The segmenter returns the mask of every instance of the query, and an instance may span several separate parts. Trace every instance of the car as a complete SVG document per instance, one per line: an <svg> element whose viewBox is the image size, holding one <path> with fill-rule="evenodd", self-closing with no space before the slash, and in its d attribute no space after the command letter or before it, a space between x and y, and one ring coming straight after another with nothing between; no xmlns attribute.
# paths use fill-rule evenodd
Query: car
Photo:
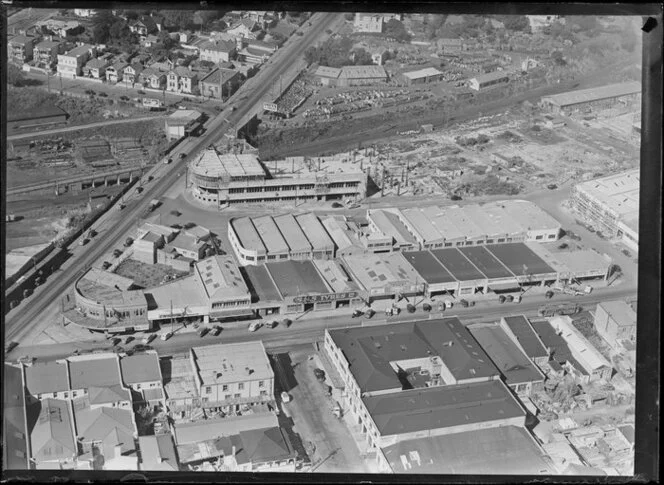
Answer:
<svg viewBox="0 0 664 485"><path fill-rule="evenodd" d="M147 177L147 181L149 182L155 179L154 178L154 177L151 175Z"/></svg>
<svg viewBox="0 0 664 485"><path fill-rule="evenodd" d="M203 337L211 330L207 327L202 327L199 331L199 337Z"/></svg>
<svg viewBox="0 0 664 485"><path fill-rule="evenodd" d="M185 153L180 153L179 158L182 159L186 158L187 154Z"/></svg>
<svg viewBox="0 0 664 485"><path fill-rule="evenodd" d="M132 335L128 335L130 336L126 336L124 341L126 345L127 344L131 342L131 341L135 340L135 337Z"/></svg>
<svg viewBox="0 0 664 485"><path fill-rule="evenodd" d="M83 246L87 244L89 241L89 239L87 238L82 239L79 243L79 245Z"/></svg>
<svg viewBox="0 0 664 485"><path fill-rule="evenodd" d="M145 336L142 340L142 344L145 345L147 345L153 341L157 336L156 334L152 334Z"/></svg>
<svg viewBox="0 0 664 485"><path fill-rule="evenodd" d="M164 341L168 340L169 338L173 336L173 332L169 331L161 335L161 340Z"/></svg>
<svg viewBox="0 0 664 485"><path fill-rule="evenodd" d="M282 319L282 325L287 328L292 324L292 320L288 319L284 319L283 321Z"/></svg>
<svg viewBox="0 0 664 485"><path fill-rule="evenodd" d="M112 345L115 346L119 345L122 341L122 339L117 337L113 337L111 341Z"/></svg>
<svg viewBox="0 0 664 485"><path fill-rule="evenodd" d="M116 259L117 258L122 254L122 250L118 249L116 249L113 251L113 255Z"/></svg>
<svg viewBox="0 0 664 485"><path fill-rule="evenodd" d="M280 394L282 402L286 403L290 402L291 398L289 394L285 391L284 391Z"/></svg>
<svg viewBox="0 0 664 485"><path fill-rule="evenodd" d="M217 336L221 333L222 329L222 327L218 326L214 326L213 330L212 330L211 334L216 337Z"/></svg>
<svg viewBox="0 0 664 485"><path fill-rule="evenodd" d="M164 164L168 164L172 163L173 159L172 158L168 158L164 160Z"/></svg>
<svg viewBox="0 0 664 485"><path fill-rule="evenodd" d="M277 320L273 320L269 325L270 328L272 329L278 326L279 322Z"/></svg>
<svg viewBox="0 0 664 485"><path fill-rule="evenodd" d="M250 324L248 328L249 332L254 332L256 331L262 326L260 322L254 322Z"/></svg>
<svg viewBox="0 0 664 485"><path fill-rule="evenodd" d="M143 192L144 188L140 186L136 188L137 193L139 193L139 194Z"/></svg>
<svg viewBox="0 0 664 485"><path fill-rule="evenodd" d="M88 235L90 238L94 237L98 234L96 230L94 229L90 229Z"/></svg>
<svg viewBox="0 0 664 485"><path fill-rule="evenodd" d="M137 352L151 350L152 348L151 346L142 344L137 344L131 349L133 352Z"/></svg>
<svg viewBox="0 0 664 485"><path fill-rule="evenodd" d="M14 341L10 341L7 345L6 347L6 351L4 352L8 353L12 351L14 349L19 345L19 343Z"/></svg>

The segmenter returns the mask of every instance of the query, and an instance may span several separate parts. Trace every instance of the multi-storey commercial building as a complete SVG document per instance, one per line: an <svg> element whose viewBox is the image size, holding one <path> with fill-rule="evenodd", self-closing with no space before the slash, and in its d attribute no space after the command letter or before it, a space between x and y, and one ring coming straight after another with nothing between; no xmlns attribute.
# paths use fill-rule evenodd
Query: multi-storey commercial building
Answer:
<svg viewBox="0 0 664 485"><path fill-rule="evenodd" d="M242 76L237 70L222 68L218 68L203 77L198 83L198 89L201 95L216 99L227 100L237 89L241 83Z"/></svg>
<svg viewBox="0 0 664 485"><path fill-rule="evenodd" d="M371 66L344 66L340 68L336 68L324 66L320 66L314 74L323 85L343 87L369 85L386 82L388 78L386 71L381 65L373 65Z"/></svg>
<svg viewBox="0 0 664 485"><path fill-rule="evenodd" d="M8 58L15 63L22 64L27 62L33 59L33 52L36 38L22 35L18 35L9 40L8 45Z"/></svg>
<svg viewBox="0 0 664 485"><path fill-rule="evenodd" d="M96 48L93 46L84 44L73 49L63 54L58 54L58 59L57 72L64 77L74 78L77 76L81 76L83 72L83 66L96 54Z"/></svg>
<svg viewBox="0 0 664 485"><path fill-rule="evenodd" d="M200 45L200 50L199 59L202 61L208 61L217 64L224 62L230 62L236 54L236 42L220 40L210 40Z"/></svg>
<svg viewBox="0 0 664 485"><path fill-rule="evenodd" d="M577 184L573 189L570 201L572 206L597 229L607 236L621 238L623 242L633 250L638 251L639 192L640 188L639 168L629 171Z"/></svg>
<svg viewBox="0 0 664 485"><path fill-rule="evenodd" d="M356 13L354 20L354 32L373 33L381 33L383 28L384 23L388 23L390 19L401 20L402 16L401 14L387 13Z"/></svg>
<svg viewBox="0 0 664 485"><path fill-rule="evenodd" d="M630 81L632 82L621 83L568 92L555 95L547 96L542 98L540 104L545 107L555 112L562 114L570 114L579 110L585 110L595 108L603 109L612 107L619 103L639 103L641 92L641 84L637 81Z"/></svg>
<svg viewBox="0 0 664 485"><path fill-rule="evenodd" d="M370 451L375 451L378 465L382 468L388 468L389 464L382 450L395 444L423 437L429 438L476 430L509 426L524 427L526 412L502 381L499 373L487 355L457 317L442 320L334 330L326 330L324 347L330 362L343 382L342 405L360 426Z"/></svg>
<svg viewBox="0 0 664 485"><path fill-rule="evenodd" d="M257 155L248 153L237 154L231 153L223 154L211 147L199 155L188 167L188 176L193 196L206 205L215 205L220 207L241 203L273 203L280 202L297 203L305 201L361 199L366 195L367 174L354 165L340 163L335 160L308 160L300 157L282 161L268 162L276 168L269 170L259 159Z"/></svg>
<svg viewBox="0 0 664 485"><path fill-rule="evenodd" d="M254 341L245 343L223 344L192 348L189 354L203 408L213 411L221 411L228 414L234 414L243 409L272 404L274 400L274 374L267 357L262 341Z"/></svg>

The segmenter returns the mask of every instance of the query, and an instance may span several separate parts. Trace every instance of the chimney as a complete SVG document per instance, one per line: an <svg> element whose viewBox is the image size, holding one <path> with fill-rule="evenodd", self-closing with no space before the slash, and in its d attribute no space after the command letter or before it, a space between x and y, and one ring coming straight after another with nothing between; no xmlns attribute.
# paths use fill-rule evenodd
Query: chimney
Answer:
<svg viewBox="0 0 664 485"><path fill-rule="evenodd" d="M232 445L232 456L235 457L236 453L236 446L234 445Z"/></svg>

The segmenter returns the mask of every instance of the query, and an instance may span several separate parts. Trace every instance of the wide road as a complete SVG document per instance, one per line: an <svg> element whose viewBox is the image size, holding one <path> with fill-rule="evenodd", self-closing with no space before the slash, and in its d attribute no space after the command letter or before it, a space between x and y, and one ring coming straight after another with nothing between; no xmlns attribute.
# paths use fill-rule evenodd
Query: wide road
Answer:
<svg viewBox="0 0 664 485"><path fill-rule="evenodd" d="M242 88L228 101L236 106L235 111L221 114L213 120L207 121L205 134L199 138L189 138L173 152L175 162L167 167L167 174L145 186L142 199L128 204L123 211L123 218L121 222L104 230L103 237L93 240L72 264L55 276L48 279L33 298L26 299L15 309L6 315L5 324L6 340L17 340L30 331L33 325L38 323L40 315L47 307L60 298L82 272L116 244L117 240L131 228L148 207L150 200L161 197L175 182L184 170L186 165L196 153L220 138L241 119L258 105L262 106L262 99L269 91L273 83L288 70L290 66L338 17L337 13L321 13L313 15L310 21L311 25L302 37L295 35L276 53L274 62L266 64L256 76L248 81L243 87L256 87L250 91ZM176 155L183 154L187 155L182 159ZM238 96L242 101L234 104Z"/></svg>
<svg viewBox="0 0 664 485"><path fill-rule="evenodd" d="M263 327L253 333L247 331L248 324L233 323L233 328L225 328L217 338L210 335L200 338L196 332L177 333L166 342L156 338L150 345L161 357L186 352L193 346L221 343L231 343L258 340L262 340L266 348L272 352L292 346L323 340L325 328L331 329L368 324L395 323L429 319L429 314L420 309L414 315L403 311L398 316L387 318L384 313L377 312L371 320L350 318L349 312L324 318L301 319L293 322L288 329L281 324L273 329ZM543 295L525 295L522 303L506 303L501 305L494 301L478 303L475 307L464 308L459 305L442 313L432 312L436 317L458 316L464 324L483 322L494 322L507 315L523 314L530 317L536 317L538 308L544 304L556 304L568 302L578 303L583 309L588 308L593 309L596 304L602 301L621 299L636 299L636 290L632 287L619 287L597 288L592 294L575 297L557 295L551 300L545 300ZM33 357L39 360L53 360L70 356L77 349L82 352L97 350L114 350L109 341L94 341L32 346L19 346L5 357L9 361L25 356ZM126 349L132 348L136 343L140 343L140 337L133 342L127 345Z"/></svg>

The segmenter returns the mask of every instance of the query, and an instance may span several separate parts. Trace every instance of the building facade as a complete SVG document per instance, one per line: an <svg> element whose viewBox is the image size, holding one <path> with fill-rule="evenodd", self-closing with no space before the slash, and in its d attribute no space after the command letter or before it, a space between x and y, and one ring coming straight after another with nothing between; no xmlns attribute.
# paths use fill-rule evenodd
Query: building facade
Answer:
<svg viewBox="0 0 664 485"><path fill-rule="evenodd" d="M96 53L96 47L89 45L82 45L71 50L64 54L59 54L58 57L57 71L62 77L74 78L83 74L83 67Z"/></svg>

